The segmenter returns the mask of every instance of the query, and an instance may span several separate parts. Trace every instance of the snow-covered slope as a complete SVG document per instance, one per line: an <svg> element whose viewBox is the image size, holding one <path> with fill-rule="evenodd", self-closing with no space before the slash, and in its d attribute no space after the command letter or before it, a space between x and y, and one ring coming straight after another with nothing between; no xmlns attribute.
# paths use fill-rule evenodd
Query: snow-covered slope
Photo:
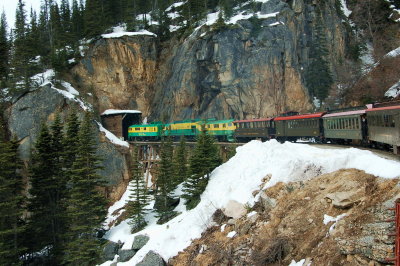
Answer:
<svg viewBox="0 0 400 266"><path fill-rule="evenodd" d="M243 146L237 148L237 154L226 163L214 170L208 185L198 206L194 210L186 211L182 203L175 209L183 213L164 225L156 225L153 213L148 216L149 226L137 234L130 234L130 229L126 221L111 229L106 235L109 240L125 242L123 249L130 248L135 235L140 234L147 234L150 238L149 242L128 262L117 265L134 265L142 260L148 251L152 250L158 253L166 260L176 255L180 251L189 246L192 240L200 237L202 232L213 223L211 217L217 208L224 208L229 200L235 200L241 203L247 203L251 205L256 201L258 196L253 197L252 192L258 189L263 179L267 174L271 174L273 178L264 186L269 187L280 181L284 182L306 180L322 174L331 172L344 168L356 168L377 176L388 178L393 178L400 175L400 162L384 159L370 152L353 148L340 149L328 148L324 149L302 144L285 143L281 144L274 140L263 143L258 141L253 141ZM109 261L102 265L110 265Z"/></svg>

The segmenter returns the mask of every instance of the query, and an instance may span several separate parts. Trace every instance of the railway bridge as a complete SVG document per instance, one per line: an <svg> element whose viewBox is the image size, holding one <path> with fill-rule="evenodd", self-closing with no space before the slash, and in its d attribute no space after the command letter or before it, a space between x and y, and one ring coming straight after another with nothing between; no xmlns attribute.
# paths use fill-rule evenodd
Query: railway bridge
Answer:
<svg viewBox="0 0 400 266"><path fill-rule="evenodd" d="M143 173L145 177L145 183L149 187L153 187L157 178L157 173L158 165L160 161L160 157L161 147L162 142L156 141L129 141L130 147L131 152L134 145L138 147L138 157L141 162L143 166ZM243 145L244 143L217 142L216 142L215 144L219 147L220 154L223 162L226 162L237 147ZM187 158L190 158L196 144L196 142L186 142L187 152L188 155ZM172 142L173 147L175 153L175 149L181 142Z"/></svg>

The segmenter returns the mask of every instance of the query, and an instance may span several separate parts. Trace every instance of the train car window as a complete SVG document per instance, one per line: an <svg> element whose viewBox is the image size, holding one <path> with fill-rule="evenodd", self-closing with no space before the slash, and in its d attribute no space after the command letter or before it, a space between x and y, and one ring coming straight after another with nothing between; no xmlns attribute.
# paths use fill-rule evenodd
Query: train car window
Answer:
<svg viewBox="0 0 400 266"><path fill-rule="evenodd" d="M139 128L135 128L135 131L139 131L141 129Z"/></svg>
<svg viewBox="0 0 400 266"><path fill-rule="evenodd" d="M224 128L226 128L226 124L224 122L223 127Z"/></svg>
<svg viewBox="0 0 400 266"><path fill-rule="evenodd" d="M228 127L231 127L232 125L232 123L230 123L229 122Z"/></svg>

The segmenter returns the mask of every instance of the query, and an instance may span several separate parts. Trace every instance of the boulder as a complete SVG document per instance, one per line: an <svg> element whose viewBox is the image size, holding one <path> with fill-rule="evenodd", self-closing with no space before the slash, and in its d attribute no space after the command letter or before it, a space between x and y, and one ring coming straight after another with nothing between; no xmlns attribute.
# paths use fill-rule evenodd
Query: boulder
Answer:
<svg viewBox="0 0 400 266"><path fill-rule="evenodd" d="M136 251L134 250L129 249L127 250L119 250L118 255L119 255L118 260L118 262L125 262L130 260L136 253Z"/></svg>
<svg viewBox="0 0 400 266"><path fill-rule="evenodd" d="M276 206L276 200L272 198L269 197L265 192L261 192L260 195L259 202L260 202L262 207L264 211L268 212Z"/></svg>
<svg viewBox="0 0 400 266"><path fill-rule="evenodd" d="M217 223L218 224L222 224L222 223L227 221L230 218L226 216L221 209L217 209L214 213L212 217L213 221Z"/></svg>
<svg viewBox="0 0 400 266"><path fill-rule="evenodd" d="M234 200L230 200L222 211L227 217L231 217L235 219L237 219L241 217L247 213L246 209L245 209L244 205Z"/></svg>
<svg viewBox="0 0 400 266"><path fill-rule="evenodd" d="M162 266L166 265L166 264L161 256L153 251L149 251L143 259L142 261L135 265L138 266Z"/></svg>
<svg viewBox="0 0 400 266"><path fill-rule="evenodd" d="M118 254L118 250L121 248L121 244L120 243L116 243L111 241L109 241L104 245L103 250L103 256L102 256L105 261L112 260L113 260L115 255Z"/></svg>
<svg viewBox="0 0 400 266"><path fill-rule="evenodd" d="M345 209L350 208L355 204L361 201L364 195L364 190L358 190L354 191L342 191L331 193L326 194L326 198L330 200L334 207L341 209Z"/></svg>
<svg viewBox="0 0 400 266"><path fill-rule="evenodd" d="M146 235L137 235L136 237L135 235L134 241L133 241L131 249L136 251L140 249L149 241L149 237Z"/></svg>

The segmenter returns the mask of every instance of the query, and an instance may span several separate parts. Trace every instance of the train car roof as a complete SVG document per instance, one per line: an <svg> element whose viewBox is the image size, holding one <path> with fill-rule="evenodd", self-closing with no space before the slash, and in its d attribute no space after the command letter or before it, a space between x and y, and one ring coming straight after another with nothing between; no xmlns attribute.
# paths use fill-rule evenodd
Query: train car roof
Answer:
<svg viewBox="0 0 400 266"><path fill-rule="evenodd" d="M303 119L318 118L322 117L325 113L326 112L323 112L319 113L307 114L291 116L281 117L277 117L273 120L276 121L292 120L299 119Z"/></svg>
<svg viewBox="0 0 400 266"><path fill-rule="evenodd" d="M234 121L233 119L226 119L228 120L224 120L208 121L205 123L209 124L215 124L226 123L230 123Z"/></svg>
<svg viewBox="0 0 400 266"><path fill-rule="evenodd" d="M153 123L149 124L141 124L128 126L131 127L153 127L158 126L163 124L161 123Z"/></svg>
<svg viewBox="0 0 400 266"><path fill-rule="evenodd" d="M331 113L323 115L323 118L334 117L343 116L356 115L360 115L365 114L365 113L367 109L363 109L365 110L356 110L344 112Z"/></svg>
<svg viewBox="0 0 400 266"><path fill-rule="evenodd" d="M233 123L237 123L250 122L259 122L266 121L270 121L274 118L262 118L258 119L253 119L243 120L239 120L233 121Z"/></svg>
<svg viewBox="0 0 400 266"><path fill-rule="evenodd" d="M400 105L396 105L398 106L391 106L376 108L368 109L367 112L379 111L390 110L400 109Z"/></svg>

